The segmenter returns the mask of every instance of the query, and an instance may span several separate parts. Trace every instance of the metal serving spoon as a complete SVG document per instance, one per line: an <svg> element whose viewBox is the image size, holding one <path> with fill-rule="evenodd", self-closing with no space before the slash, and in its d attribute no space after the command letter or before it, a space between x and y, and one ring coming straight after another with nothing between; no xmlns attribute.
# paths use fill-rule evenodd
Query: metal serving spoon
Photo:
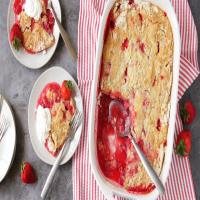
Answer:
<svg viewBox="0 0 200 200"><path fill-rule="evenodd" d="M121 137L128 137L131 141L142 163L145 169L152 181L155 185L160 194L163 194L164 192L164 186L159 177L156 173L148 160L144 154L135 140L135 139L133 136L134 132L132 135L130 129L130 123L131 122L125 123L125 131L117 134ZM113 106L117 106L121 109L122 113L126 113L126 116L128 116L128 114L126 110L123 105L118 101L114 100L110 102L109 109L109 114L112 109ZM129 125L128 127L126 124L128 124L129 123Z"/></svg>

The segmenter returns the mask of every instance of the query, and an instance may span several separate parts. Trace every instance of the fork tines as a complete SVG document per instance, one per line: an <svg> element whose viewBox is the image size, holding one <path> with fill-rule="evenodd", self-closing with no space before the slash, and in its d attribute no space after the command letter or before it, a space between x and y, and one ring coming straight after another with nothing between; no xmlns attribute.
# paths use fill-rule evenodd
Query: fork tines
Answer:
<svg viewBox="0 0 200 200"><path fill-rule="evenodd" d="M77 129L81 121L82 117L82 115L79 110L76 110L76 111L72 120L71 125L71 131L75 132Z"/></svg>
<svg viewBox="0 0 200 200"><path fill-rule="evenodd" d="M1 141L3 137L9 126L9 125L8 121L4 115L3 114L0 118L0 141Z"/></svg>
<svg viewBox="0 0 200 200"><path fill-rule="evenodd" d="M1 112L3 105L3 98L1 94L0 95L0 115L1 117Z"/></svg>

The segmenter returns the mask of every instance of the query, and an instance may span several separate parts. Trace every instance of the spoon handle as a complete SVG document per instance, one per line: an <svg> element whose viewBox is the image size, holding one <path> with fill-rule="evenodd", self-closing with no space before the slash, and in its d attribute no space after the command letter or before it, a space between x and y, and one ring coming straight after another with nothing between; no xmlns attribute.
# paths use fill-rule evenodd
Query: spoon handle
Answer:
<svg viewBox="0 0 200 200"><path fill-rule="evenodd" d="M143 153L139 146L136 142L133 136L131 135L133 134L129 134L129 138L131 139L132 143L133 144L136 151L146 171L150 177L153 183L154 183L160 194L163 194L164 192L164 186L160 179L154 170L150 163L146 157Z"/></svg>
<svg viewBox="0 0 200 200"><path fill-rule="evenodd" d="M72 45L71 41L70 40L69 33L68 35L67 31L65 31L56 14L52 5L51 4L51 9L56 22L60 31L60 33L64 41L65 45L69 51L74 61L78 60L77 59L77 54L75 50Z"/></svg>

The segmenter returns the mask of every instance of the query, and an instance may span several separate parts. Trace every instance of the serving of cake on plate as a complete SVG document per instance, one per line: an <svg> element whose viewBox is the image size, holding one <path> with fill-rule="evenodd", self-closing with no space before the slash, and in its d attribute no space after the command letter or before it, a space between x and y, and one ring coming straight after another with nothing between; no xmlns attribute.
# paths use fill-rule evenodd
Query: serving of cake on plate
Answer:
<svg viewBox="0 0 200 200"><path fill-rule="evenodd" d="M151 181L129 139L118 137L118 126L122 132L128 123L137 142L158 175L161 173L167 143L167 139L169 116L172 81L173 51L174 49L172 29L167 14L163 10L147 1L139 0L117 0L112 8L108 17L104 38L104 44L102 56L100 77L98 90L97 123L97 151L99 164L103 174L110 181L121 186L130 192L143 194L151 192L155 187ZM127 112L128 116L124 114L120 106L111 107L112 101L118 101L123 105Z"/></svg>
<svg viewBox="0 0 200 200"><path fill-rule="evenodd" d="M14 48L18 50L22 45L26 51L30 53L38 53L46 50L51 47L55 44L55 38L53 34L54 24L54 18L51 12L49 4L49 0L14 0L13 10L15 15L15 22L10 31L10 40Z"/></svg>
<svg viewBox="0 0 200 200"><path fill-rule="evenodd" d="M45 145L46 149L55 157L59 151L62 147L69 135L70 127L70 123L72 119L75 112L76 108L75 102L73 96L73 87L72 82L68 80L64 80L61 86L57 83L53 82L54 83L48 83L44 88L41 93L36 106L36 128L38 136L43 145Z"/></svg>

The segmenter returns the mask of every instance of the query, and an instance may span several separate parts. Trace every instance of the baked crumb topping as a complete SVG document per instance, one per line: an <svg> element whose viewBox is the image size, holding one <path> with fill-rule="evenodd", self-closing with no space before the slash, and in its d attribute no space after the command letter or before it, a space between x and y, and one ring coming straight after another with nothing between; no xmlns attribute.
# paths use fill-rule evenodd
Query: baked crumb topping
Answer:
<svg viewBox="0 0 200 200"><path fill-rule="evenodd" d="M19 25L21 29L23 37L23 44L25 49L32 53L35 53L40 52L49 48L55 43L55 38L52 31L54 23L54 19L49 9L47 9L45 5L44 0L41 0L42 8L42 13L40 19L38 20L37 21L27 15L26 12L22 10L18 17L19 21Z"/></svg>
<svg viewBox="0 0 200 200"><path fill-rule="evenodd" d="M55 103L52 108L51 112L52 114L51 129L50 134L55 147L56 148L57 148L63 145L64 141L67 139L69 132L70 125L69 125L72 118L72 116L69 111L66 110L63 102L59 102L61 103Z"/></svg>

